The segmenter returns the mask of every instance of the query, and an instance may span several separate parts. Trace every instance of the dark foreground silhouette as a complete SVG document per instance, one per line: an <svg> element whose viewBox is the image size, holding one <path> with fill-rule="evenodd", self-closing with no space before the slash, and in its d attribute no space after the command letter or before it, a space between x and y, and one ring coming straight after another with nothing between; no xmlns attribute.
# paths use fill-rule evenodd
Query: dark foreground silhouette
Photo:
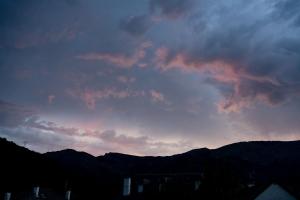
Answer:
<svg viewBox="0 0 300 200"><path fill-rule="evenodd" d="M80 199L84 200L95 199L115 200L120 199L178 199L182 200L195 199L253 199L272 183L278 184L295 197L300 199L300 141L282 142L243 142L229 145L216 149L197 149L181 154L162 157L141 157L115 153L108 153L103 156L95 157L84 152L80 152L70 149L42 154L28 150L4 139L0 139L0 193L2 198L5 192L11 192L11 199L32 199L32 189L35 185L40 187L40 199L65 199L65 191L71 190L71 200ZM130 196L123 196L123 179L131 177Z"/></svg>

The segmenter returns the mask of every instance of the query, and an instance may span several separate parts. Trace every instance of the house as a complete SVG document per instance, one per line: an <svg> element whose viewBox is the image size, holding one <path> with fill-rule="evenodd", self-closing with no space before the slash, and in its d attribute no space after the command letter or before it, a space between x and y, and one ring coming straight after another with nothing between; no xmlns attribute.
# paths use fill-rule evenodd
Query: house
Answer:
<svg viewBox="0 0 300 200"><path fill-rule="evenodd" d="M5 193L4 195L4 199L7 200L15 200L13 199L22 200L69 200L71 195L69 190L67 193L66 191L66 193L62 191L58 191L50 188L39 188L38 191L34 188L34 190L32 191L28 190L18 191L14 191L10 193Z"/></svg>
<svg viewBox="0 0 300 200"><path fill-rule="evenodd" d="M271 185L255 198L255 200L298 200L288 192L283 188L280 186L276 184L271 184Z"/></svg>

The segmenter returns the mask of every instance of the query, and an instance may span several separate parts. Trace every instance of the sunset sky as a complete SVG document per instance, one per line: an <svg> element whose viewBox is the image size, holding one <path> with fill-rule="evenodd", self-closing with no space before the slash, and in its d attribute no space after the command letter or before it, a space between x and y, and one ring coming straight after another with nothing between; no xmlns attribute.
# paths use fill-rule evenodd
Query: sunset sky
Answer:
<svg viewBox="0 0 300 200"><path fill-rule="evenodd" d="M169 155L203 147L215 148L232 142L255 140L300 140L300 0L294 0L94 0L0 0L0 137L6 138L35 151L44 152L71 148L97 155L101 155L107 152L119 152L138 155Z"/></svg>

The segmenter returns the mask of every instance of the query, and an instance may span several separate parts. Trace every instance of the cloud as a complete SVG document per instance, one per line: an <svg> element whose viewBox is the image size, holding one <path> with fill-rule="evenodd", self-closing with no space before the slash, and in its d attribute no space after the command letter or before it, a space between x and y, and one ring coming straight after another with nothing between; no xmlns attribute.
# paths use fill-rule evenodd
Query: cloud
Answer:
<svg viewBox="0 0 300 200"><path fill-rule="evenodd" d="M276 11L274 14L274 16L278 19L291 20L296 25L300 25L300 16L299 12L300 6L300 2L296 0L287 0L285 1L278 1L275 5Z"/></svg>
<svg viewBox="0 0 300 200"><path fill-rule="evenodd" d="M48 103L51 104L52 104L54 100L56 97L55 95L49 95L48 98Z"/></svg>
<svg viewBox="0 0 300 200"><path fill-rule="evenodd" d="M245 65L243 66L237 61L231 63L225 60L220 60L217 58L211 60L207 60L200 58L192 57L185 53L181 53L170 55L168 50L164 48L159 48L156 52L156 60L157 66L164 71L174 69L179 69L186 72L193 72L197 71L207 75L214 80L210 83L214 85L218 88L219 83L228 85L232 88L229 93L226 91L220 91L226 99L219 104L219 110L226 111L238 111L244 107L248 107L257 101L261 101L271 105L275 105L283 102L291 96L299 94L300 85L296 82L292 83L287 83L279 79L282 79L275 69L272 73L268 74L263 73L261 74L257 71L253 72L252 65ZM272 65L265 67L273 67ZM289 65L287 61L286 65ZM262 63L256 63L260 65Z"/></svg>
<svg viewBox="0 0 300 200"><path fill-rule="evenodd" d="M69 95L70 95L75 98L79 98L84 102L87 107L88 108L92 110L96 108L96 102L100 100L109 99L113 98L114 99L123 99L131 97L145 96L145 92L144 91L140 91L124 90L113 88L106 88L102 90L83 89L85 90L76 89L78 90L68 90Z"/></svg>
<svg viewBox="0 0 300 200"><path fill-rule="evenodd" d="M81 14L85 12L84 8L75 4L71 5L66 1L55 2L45 1L41 1L37 2L32 0L28 0L26 3L15 1L1 1L0 6L0 14L1 12L0 21L1 28L0 37L0 44L6 47L12 47L22 49L29 47L33 47L47 44L48 43L56 43L62 41L69 41L75 39L80 31L81 25L84 25L78 22L86 20ZM73 14L69 15L66 15L66 11ZM56 14L52 16L54 9ZM59 21L59 23L53 23L53 21ZM75 20L76 18L80 19L77 22ZM31 13L30 17L27 13ZM12 13L19 13L16 15Z"/></svg>
<svg viewBox="0 0 300 200"><path fill-rule="evenodd" d="M145 97L155 103L163 103L167 105L171 105L171 102L167 100L164 94L156 90L152 89L148 91L141 90L119 89L112 87L113 88L109 88L99 89L99 90L84 88L86 89L73 89L75 90L70 89L66 92L73 98L74 98L82 100L85 104L87 108L91 110L95 110L97 102L102 100L113 99L121 100L124 99L140 97ZM122 84L124 80L122 78ZM127 78L126 81L128 81Z"/></svg>
<svg viewBox="0 0 300 200"><path fill-rule="evenodd" d="M163 102L165 101L165 98L163 94L155 90L150 90L150 94L152 101L156 103Z"/></svg>
<svg viewBox="0 0 300 200"><path fill-rule="evenodd" d="M72 144L73 139L72 137L74 129L70 130L72 129L57 126L53 123L40 120L37 113L34 109L2 101L0 101L0 136L7 138L16 142L20 145L30 145L29 147L35 150L40 151L46 151L55 148L59 149L64 148Z"/></svg>
<svg viewBox="0 0 300 200"><path fill-rule="evenodd" d="M82 93L79 94L80 98L85 102L86 106L90 109L94 109L96 106L96 101L100 99L109 98L111 97L116 98L127 98L129 95L128 91L117 91L114 89L107 89L103 90L94 91L90 90L86 90Z"/></svg>
<svg viewBox="0 0 300 200"><path fill-rule="evenodd" d="M84 60L102 60L106 62L114 64L119 66L126 67L131 67L137 63L138 61L144 57L144 52L137 52L132 55L133 56L127 56L122 54L118 54L100 53L90 53L83 55L77 57Z"/></svg>
<svg viewBox="0 0 300 200"><path fill-rule="evenodd" d="M152 23L148 15L141 15L139 16L131 16L121 21L120 26L121 30L122 30L132 35L133 36L140 36L142 35L151 27Z"/></svg>
<svg viewBox="0 0 300 200"><path fill-rule="evenodd" d="M28 79L27 80L33 77L33 73L34 74L32 70L28 69L17 69L15 72L15 77L20 80L24 80Z"/></svg>
<svg viewBox="0 0 300 200"><path fill-rule="evenodd" d="M149 0L149 11L147 14L137 15L132 15L121 20L120 23L120 29L126 32L135 37L139 37L145 34L149 29L155 25L164 18L175 20L180 18L188 14L190 10L192 10L194 2L191 0Z"/></svg>
<svg viewBox="0 0 300 200"><path fill-rule="evenodd" d="M99 155L109 152L119 152L140 155L154 155L171 154L178 152L178 148L191 148L190 144L186 142L164 142L158 141L147 136L132 136L118 133L114 130L108 130L102 131L91 129L86 130L74 127L69 127L60 125L51 121L43 120L38 116L26 111L18 106L12 104L1 102L1 111L0 136L14 141L20 145L24 145L35 151L43 152L59 150L68 148L72 148L83 151L87 151L95 155ZM3 116L8 117L10 120L2 120Z"/></svg>
<svg viewBox="0 0 300 200"><path fill-rule="evenodd" d="M109 143L113 147L115 146L118 151L121 152L125 152L138 155L161 155L161 152L166 152L167 154L171 154L177 151L181 144L182 146L180 147L184 148L188 148L192 146L186 142L159 142L146 136L129 136L121 134L117 134L114 130L108 130L98 134L98 137L105 143Z"/></svg>
<svg viewBox="0 0 300 200"><path fill-rule="evenodd" d="M175 19L184 15L192 8L192 1L190 0L150 0L150 8L151 12L154 12L159 11L161 15L171 19Z"/></svg>
<svg viewBox="0 0 300 200"><path fill-rule="evenodd" d="M26 121L24 124L22 124L23 127L32 128L54 133L61 135L72 136L76 136L80 135L80 131L77 129L72 127L68 127L60 126L57 124L53 122L43 120L42 121L40 117L36 116L37 117L32 117L27 120Z"/></svg>
<svg viewBox="0 0 300 200"><path fill-rule="evenodd" d="M72 147L76 142L75 138L73 137L60 134L56 134L52 132L34 128L21 126L17 126L19 127L0 127L0 136L3 137L7 138L8 140L12 140L18 144L22 146L25 146L30 149L36 151L44 153L44 152L64 149L68 147Z"/></svg>
<svg viewBox="0 0 300 200"><path fill-rule="evenodd" d="M232 12L231 7L226 6L226 3L208 4L202 13L190 18L195 33L199 33L200 37L194 36L184 40L182 45L157 48L155 55L156 55L155 62L160 70L164 71L176 69L191 73L195 73L199 72L211 79L210 83L216 87L224 97L223 101L219 103L219 110L233 112L252 105L258 102L263 102L269 105L277 105L299 95L299 81L300 74L299 67L300 63L299 54L300 44L298 41L296 34L300 34L299 30L294 23L289 23L289 19L282 16L274 22L274 15L279 13L278 8L286 10L285 5L275 7L267 3L257 2L253 3L232 3L236 10ZM293 12L289 13L293 19L297 14ZM222 84L227 86L225 91L223 88ZM290 0L291 4L298 4ZM218 10L222 10L222 12L214 12ZM288 30L283 33L282 30Z"/></svg>
<svg viewBox="0 0 300 200"><path fill-rule="evenodd" d="M127 84L125 83L133 83L137 80L133 77L129 77L121 75L122 76L118 76L117 79L119 82Z"/></svg>
<svg viewBox="0 0 300 200"><path fill-rule="evenodd" d="M236 133L239 129L233 129L230 123L241 122L232 120L231 115L246 115L251 112L259 113L262 108L267 109L264 118L271 118L264 127L264 122L255 122L255 114L249 116L250 129L255 127L273 133L272 123L277 125L281 119L293 127L293 133L298 128L292 118L297 118L295 106L300 92L300 81L299 1L295 0L238 1L230 0L213 2L208 0L150 0L144 1L136 0L130 4L121 0L116 2L92 1L37 1L29 0L25 2L4 0L0 4L0 85L1 97L22 105L34 106L41 110L36 114L31 108L5 103L0 113L1 127L15 135L19 132L29 135L45 136L49 140L55 134L54 140L61 140L60 147L68 145L95 152L118 149L118 143L109 142L95 136L87 136L88 131L79 129L75 123L87 125L92 121L100 127L98 120L101 119L101 130L96 130L99 135L107 130L116 131L110 135L120 143L140 142L152 147L149 143L158 143L158 137L197 138L200 144L212 146L232 141L232 132ZM130 131L125 132L123 127L139 129L134 136ZM285 106L294 108L275 112L271 111ZM58 124L52 124L41 117L48 116ZM69 128L68 121L77 121ZM277 128L282 132L291 130ZM181 142L175 142L171 149Z"/></svg>
<svg viewBox="0 0 300 200"><path fill-rule="evenodd" d="M0 126L9 127L18 126L16 125L23 124L25 120L37 114L37 112L32 109L31 109L21 106L7 102L0 100Z"/></svg>
<svg viewBox="0 0 300 200"><path fill-rule="evenodd" d="M130 56L120 53L115 54L109 53L89 53L77 56L77 58L84 60L93 61L102 61L116 65L121 67L128 68L132 67L137 64L144 58L145 58L146 53L146 49L150 47L152 43L146 42L142 44L141 44L139 48L131 55Z"/></svg>
<svg viewBox="0 0 300 200"><path fill-rule="evenodd" d="M299 119L300 115L299 108L299 98L293 100L293 102L282 104L281 106L273 107L266 107L258 106L250 110L239 117L241 121L249 127L251 127L254 133L258 134L268 137L272 138L272 136L282 137L289 136L294 137L293 140L299 139L299 132L300 126L297 119Z"/></svg>

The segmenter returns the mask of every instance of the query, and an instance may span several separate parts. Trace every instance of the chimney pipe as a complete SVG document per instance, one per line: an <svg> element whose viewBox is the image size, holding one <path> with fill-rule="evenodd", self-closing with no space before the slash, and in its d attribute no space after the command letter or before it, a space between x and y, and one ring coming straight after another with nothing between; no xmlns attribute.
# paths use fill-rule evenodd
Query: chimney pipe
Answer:
<svg viewBox="0 0 300 200"><path fill-rule="evenodd" d="M143 193L143 188L144 190L143 184L139 184L141 185L138 185L138 193Z"/></svg>
<svg viewBox="0 0 300 200"><path fill-rule="evenodd" d="M66 193L65 198L66 200L70 200L71 192L69 189Z"/></svg>
<svg viewBox="0 0 300 200"><path fill-rule="evenodd" d="M158 188L159 192L162 192L163 185L161 184L163 183L159 183Z"/></svg>
<svg viewBox="0 0 300 200"><path fill-rule="evenodd" d="M10 200L11 198L11 193L10 192L6 192L4 196L4 200Z"/></svg>
<svg viewBox="0 0 300 200"><path fill-rule="evenodd" d="M123 184L123 196L129 196L130 195L131 185L131 178L129 177L130 178L125 178Z"/></svg>
<svg viewBox="0 0 300 200"><path fill-rule="evenodd" d="M39 198L39 190L40 190L39 186L37 186L33 188L33 194L35 198Z"/></svg>
<svg viewBox="0 0 300 200"><path fill-rule="evenodd" d="M194 186L194 190L196 191L200 188L201 182L202 181L197 180L199 181L195 181Z"/></svg>

